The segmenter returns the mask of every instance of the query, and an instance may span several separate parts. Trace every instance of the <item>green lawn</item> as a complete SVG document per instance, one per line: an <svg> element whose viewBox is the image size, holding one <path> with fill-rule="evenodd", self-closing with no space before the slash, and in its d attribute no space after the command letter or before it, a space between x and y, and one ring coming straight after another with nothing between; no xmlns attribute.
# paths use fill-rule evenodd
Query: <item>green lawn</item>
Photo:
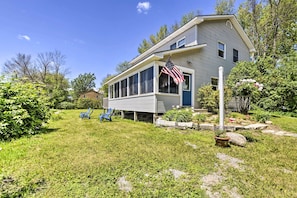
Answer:
<svg viewBox="0 0 297 198"><path fill-rule="evenodd" d="M214 145L213 132L207 131L183 130L160 128L148 123L138 122L116 118L111 122L98 122L99 110L94 111L91 119L82 120L78 117L80 110L70 110L60 112L62 119L50 122L48 133L38 135L9 142L0 142L0 166L1 184L0 197L119 197L205 197L211 193L219 192L222 197L230 197L231 192L246 197L297 197L297 148L296 144L297 138L276 136L264 134L257 131L240 131L251 140L245 148L233 146L229 148L221 148ZM120 189L119 180L129 181L129 192ZM218 182L207 183L206 178L216 177ZM175 177L174 172L181 173L180 177ZM225 160L219 157L228 156Z"/></svg>

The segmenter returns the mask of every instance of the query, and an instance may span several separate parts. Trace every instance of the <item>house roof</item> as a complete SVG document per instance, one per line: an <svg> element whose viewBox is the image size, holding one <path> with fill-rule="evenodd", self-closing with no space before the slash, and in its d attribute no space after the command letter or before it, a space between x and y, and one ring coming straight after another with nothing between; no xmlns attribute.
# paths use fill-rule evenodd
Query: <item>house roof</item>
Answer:
<svg viewBox="0 0 297 198"><path fill-rule="evenodd" d="M115 81L128 73L133 72L131 71L136 70L139 68L143 65L147 63L149 63L153 61L158 61L163 59L165 57L163 56L171 55L179 53L187 52L205 47L208 44L200 44L202 45L195 44L197 45L192 45L187 47L174 49L175 50L168 50L156 52L143 60L139 62L132 67L131 67L108 81L105 83L107 84L113 81Z"/></svg>
<svg viewBox="0 0 297 198"><path fill-rule="evenodd" d="M206 46L208 44L196 44L183 48L158 52L155 51L165 44L184 32L194 26L202 23L206 21L229 20L231 21L232 27L236 29L242 39L248 48L250 52L254 52L255 49L252 43L246 34L243 29L234 15L205 15L203 16L198 16L194 18L183 26L174 32L167 36L167 37L156 44L143 53L139 55L130 61L130 65L133 65L129 69L123 72L106 82L106 84L111 82L120 78L127 73L138 69L142 65L149 62L154 61L161 60L166 55L171 55L176 53L180 53L191 50L201 48Z"/></svg>
<svg viewBox="0 0 297 198"><path fill-rule="evenodd" d="M233 26L237 31L251 52L252 52L256 51L252 43L246 34L243 29L234 15L207 15L203 16L198 16L194 18L183 26L171 34L167 36L167 37L156 44L149 49L132 60L130 61L130 65L133 65L145 58L149 56L149 54L151 54L157 49L176 37L187 30L195 25L201 24L202 23L206 21L225 20L229 20L231 21Z"/></svg>

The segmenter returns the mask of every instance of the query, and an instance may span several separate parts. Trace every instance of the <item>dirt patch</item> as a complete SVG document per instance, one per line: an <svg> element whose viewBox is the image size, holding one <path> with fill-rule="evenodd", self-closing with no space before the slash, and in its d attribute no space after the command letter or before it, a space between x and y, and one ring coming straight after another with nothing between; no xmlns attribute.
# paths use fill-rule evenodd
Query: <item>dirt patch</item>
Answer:
<svg viewBox="0 0 297 198"><path fill-rule="evenodd" d="M217 153L216 157L221 161L218 165L218 171L204 176L201 180L202 180L202 183L201 188L205 190L207 195L211 198L218 198L222 197L222 193L221 192L217 192L213 190L213 187L221 183L226 179L224 170L226 170L226 168L231 167L238 169L243 169L243 160L241 160L237 158L232 157L222 153ZM236 187L231 188L228 186L224 186L222 190L223 192L228 194L229 197L235 198L239 198L243 197L238 193L238 191Z"/></svg>

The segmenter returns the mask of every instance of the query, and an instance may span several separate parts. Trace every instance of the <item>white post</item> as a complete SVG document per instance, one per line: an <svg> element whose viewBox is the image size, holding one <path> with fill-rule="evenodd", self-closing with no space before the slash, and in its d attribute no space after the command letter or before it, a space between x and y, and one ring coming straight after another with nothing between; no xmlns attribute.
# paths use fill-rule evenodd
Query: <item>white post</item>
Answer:
<svg viewBox="0 0 297 198"><path fill-rule="evenodd" d="M223 68L221 65L219 68L219 128L220 130L224 130L224 91L223 74Z"/></svg>

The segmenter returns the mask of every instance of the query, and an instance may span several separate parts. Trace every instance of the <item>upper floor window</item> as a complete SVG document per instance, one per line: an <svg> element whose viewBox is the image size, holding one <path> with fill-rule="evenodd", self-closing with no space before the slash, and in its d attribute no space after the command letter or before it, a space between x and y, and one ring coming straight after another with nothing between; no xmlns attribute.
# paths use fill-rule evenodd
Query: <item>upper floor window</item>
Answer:
<svg viewBox="0 0 297 198"><path fill-rule="evenodd" d="M140 73L140 86L141 94L146 93L154 92L153 91L153 67L151 67L145 70Z"/></svg>
<svg viewBox="0 0 297 198"><path fill-rule="evenodd" d="M177 48L181 48L185 47L185 38L182 39L178 41L177 42Z"/></svg>
<svg viewBox="0 0 297 198"><path fill-rule="evenodd" d="M171 45L170 46L170 50L176 49L177 48L181 48L185 47L186 42L185 44L185 38L183 38L179 40Z"/></svg>
<svg viewBox="0 0 297 198"><path fill-rule="evenodd" d="M164 73L162 73L161 72L162 68L160 65L159 69L159 73L161 73L161 76L160 74L159 81L159 92L162 93L169 93L178 94L178 85L174 82L173 78L168 75Z"/></svg>
<svg viewBox="0 0 297 198"><path fill-rule="evenodd" d="M129 77L129 95L137 95L138 93L138 73L137 73L134 75Z"/></svg>
<svg viewBox="0 0 297 198"><path fill-rule="evenodd" d="M121 97L123 97L127 96L127 79L125 79L121 81Z"/></svg>
<svg viewBox="0 0 297 198"><path fill-rule="evenodd" d="M233 50L233 62L237 62L238 60L238 50L234 49Z"/></svg>
<svg viewBox="0 0 297 198"><path fill-rule="evenodd" d="M224 43L220 42L218 42L218 56L224 58L225 60L226 52L226 48L225 50L226 47Z"/></svg>

